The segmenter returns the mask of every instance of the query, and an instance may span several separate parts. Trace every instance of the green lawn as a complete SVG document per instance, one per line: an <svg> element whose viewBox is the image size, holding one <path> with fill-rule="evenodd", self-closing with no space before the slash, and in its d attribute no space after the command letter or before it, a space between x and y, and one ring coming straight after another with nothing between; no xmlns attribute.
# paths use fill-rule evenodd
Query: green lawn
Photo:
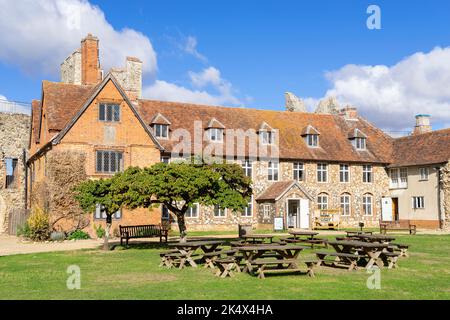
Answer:
<svg viewBox="0 0 450 320"><path fill-rule="evenodd" d="M261 280L246 274L238 274L235 278L219 279L212 275L212 270L200 268L196 269L170 270L159 268L159 252L161 248L145 246L107 252L96 250L88 250L0 257L0 299L7 299L450 299L450 236L427 236L423 235L409 236L398 236L397 242L410 244L410 258L401 258L398 269L381 270L381 290L369 290L365 284L369 275L364 269L352 272L327 268L317 268L315 279L302 275L274 275ZM81 290L67 290L66 285L67 275L66 270L69 265L78 265L81 270ZM301 256L311 255L311 252L302 253Z"/></svg>

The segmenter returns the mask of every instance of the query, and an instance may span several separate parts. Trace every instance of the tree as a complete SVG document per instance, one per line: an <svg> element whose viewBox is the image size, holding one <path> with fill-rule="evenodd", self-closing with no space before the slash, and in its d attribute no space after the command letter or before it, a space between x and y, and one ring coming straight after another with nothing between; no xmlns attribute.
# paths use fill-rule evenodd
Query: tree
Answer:
<svg viewBox="0 0 450 320"><path fill-rule="evenodd" d="M187 210L195 203L208 206L218 205L223 208L228 208L235 211L241 210L247 206L252 193L251 179L245 176L241 167L236 164L215 163L209 164L202 162L198 163L191 161L189 162L158 163L148 168L142 169L132 167L126 170L117 179L114 185L115 192L124 196L123 204L129 208L144 207L150 207L155 204L164 204L177 218L181 242L186 241L187 234L184 216Z"/></svg>
<svg viewBox="0 0 450 320"><path fill-rule="evenodd" d="M94 212L99 204L106 215L106 224L103 250L109 250L109 238L112 221L112 215L120 209L122 208L124 199L123 195L115 193L114 182L119 177L115 176L109 179L91 180L87 180L82 182L74 189L75 193L75 199L79 202L80 206L84 212Z"/></svg>

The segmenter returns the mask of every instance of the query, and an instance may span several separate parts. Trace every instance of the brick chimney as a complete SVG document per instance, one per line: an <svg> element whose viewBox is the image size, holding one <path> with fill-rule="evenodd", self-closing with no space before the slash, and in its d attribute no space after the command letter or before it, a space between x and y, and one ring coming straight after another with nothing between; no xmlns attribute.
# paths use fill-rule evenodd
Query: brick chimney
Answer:
<svg viewBox="0 0 450 320"><path fill-rule="evenodd" d="M99 48L98 44L99 42L98 38L92 35L93 34L88 34L86 38L81 41L81 84L88 85L94 85L101 81L101 74L99 58Z"/></svg>
<svg viewBox="0 0 450 320"><path fill-rule="evenodd" d="M345 118L347 120L355 120L359 119L357 117L358 115L357 108L349 106L344 107L346 108L341 109L339 114Z"/></svg>
<svg viewBox="0 0 450 320"><path fill-rule="evenodd" d="M415 135L430 132L432 131L432 126L431 128L430 120L431 116L427 114L419 114L415 116L416 122L416 124L414 128L413 135Z"/></svg>

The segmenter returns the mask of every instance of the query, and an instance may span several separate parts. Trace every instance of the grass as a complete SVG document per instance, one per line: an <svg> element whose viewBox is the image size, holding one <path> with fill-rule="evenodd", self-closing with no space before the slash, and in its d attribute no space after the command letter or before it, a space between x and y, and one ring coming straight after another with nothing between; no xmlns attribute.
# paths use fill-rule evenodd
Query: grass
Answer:
<svg viewBox="0 0 450 320"><path fill-rule="evenodd" d="M107 252L96 250L87 250L8 256L0 257L0 299L7 299L436 299L450 299L450 236L444 235L398 235L396 242L410 244L410 258L401 258L398 269L381 270L381 290L371 290L367 288L366 281L370 275L365 270L349 271L329 268L317 268L315 279L302 275L287 275L271 276L261 280L246 274L238 274L235 278L219 279L214 277L210 269L196 268L188 268L181 270L159 268L159 251L163 249L159 244L140 245L132 246L126 250L115 250ZM78 265L81 271L81 290L68 290L66 286L68 275L66 271L69 265ZM311 251L304 251L301 256L312 255Z"/></svg>

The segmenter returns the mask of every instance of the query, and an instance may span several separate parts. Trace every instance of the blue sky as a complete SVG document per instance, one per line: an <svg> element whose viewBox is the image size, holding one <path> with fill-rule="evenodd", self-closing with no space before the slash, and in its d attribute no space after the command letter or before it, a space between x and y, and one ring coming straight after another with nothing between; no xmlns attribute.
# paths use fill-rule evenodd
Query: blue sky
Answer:
<svg viewBox="0 0 450 320"><path fill-rule="evenodd" d="M146 63L146 56L155 58L155 64L144 75L144 94L151 98L174 100L189 100L247 107L283 110L284 106L284 91L290 91L305 100L311 109L322 97L336 95L341 103L358 106L362 114L381 127L392 130L406 130L414 124L414 114L421 112L432 113L435 127L447 127L450 123L450 1L199 1L127 1L126 6L113 1L86 1L70 0L69 4L104 14L104 25L108 25L120 34L125 28L134 30L143 36L128 45L132 54L132 47L139 47L140 38L150 42L140 58ZM54 0L60 13L33 6L46 6L38 1L29 9L11 0L0 0L0 11L18 23L17 29L8 27L19 39L13 40L0 30L0 94L11 100L26 101L40 97L41 79L59 80L56 61L62 62L64 51L43 64L46 43L68 49L67 55L78 46L86 25L91 25L90 32L96 35L114 31L101 31L94 22L82 22L82 30L71 32L60 39L54 28L50 35L45 35L45 28L36 31L34 37L43 39L32 47L17 45L17 41L31 42L30 35L25 35L21 24L27 24L25 10L44 12L40 15L34 15L35 23L46 24L52 14L60 15L68 14L58 0ZM366 26L367 8L372 3L381 8L381 30L369 30ZM36 61L31 57L36 49L44 56L37 61L43 65L35 69ZM200 78L206 80L199 84L192 80ZM123 61L113 61L116 66L122 65ZM100 49L105 40L100 37ZM46 55L53 56L54 50Z"/></svg>

